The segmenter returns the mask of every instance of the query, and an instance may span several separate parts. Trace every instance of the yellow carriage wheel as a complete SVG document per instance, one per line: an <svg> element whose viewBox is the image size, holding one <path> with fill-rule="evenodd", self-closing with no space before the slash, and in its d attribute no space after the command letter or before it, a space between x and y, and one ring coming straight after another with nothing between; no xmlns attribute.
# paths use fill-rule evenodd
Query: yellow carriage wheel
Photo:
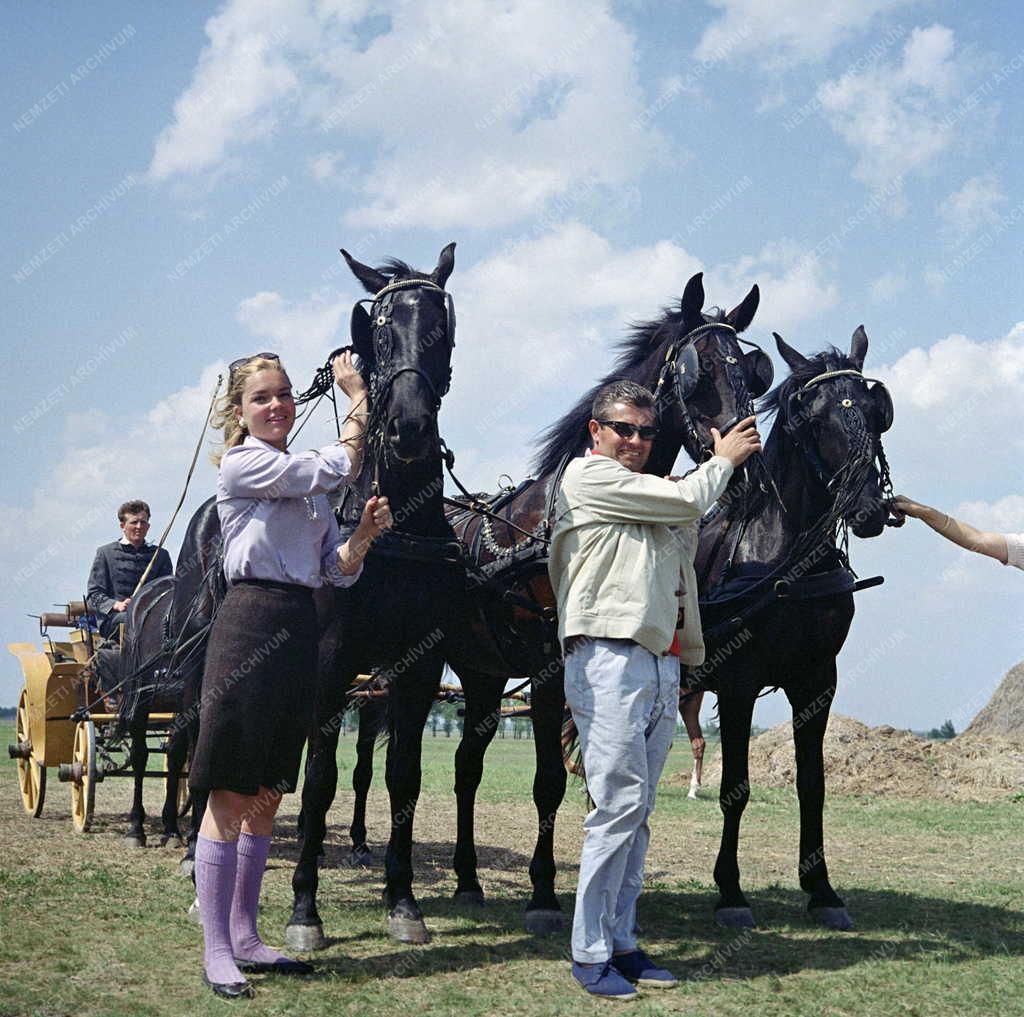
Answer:
<svg viewBox="0 0 1024 1017"><path fill-rule="evenodd" d="M25 811L33 818L38 818L42 811L45 796L46 780L46 768L30 754L29 758L18 758L17 762L19 785ZM19 745L31 745L31 730L27 689L23 689L18 704L16 718L16 738Z"/></svg>
<svg viewBox="0 0 1024 1017"><path fill-rule="evenodd" d="M89 830L94 813L97 759L95 726L91 720L77 722L75 731L72 766L74 775L72 779L71 795L72 799L72 817L74 828L77 833L84 833Z"/></svg>

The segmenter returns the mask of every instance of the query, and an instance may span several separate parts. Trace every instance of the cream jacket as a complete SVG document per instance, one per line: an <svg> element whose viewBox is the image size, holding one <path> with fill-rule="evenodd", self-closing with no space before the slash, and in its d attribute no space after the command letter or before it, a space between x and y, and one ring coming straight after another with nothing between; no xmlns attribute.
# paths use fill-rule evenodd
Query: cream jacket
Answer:
<svg viewBox="0 0 1024 1017"><path fill-rule="evenodd" d="M666 652L672 642L679 606L684 609L684 624L680 632L681 662L692 666L702 664L705 654L701 630L694 565L700 516L722 495L734 469L730 461L717 455L678 482L631 471L610 457L592 454L569 462L558 494L548 568L557 602L560 640L576 635L633 640L658 655Z"/></svg>

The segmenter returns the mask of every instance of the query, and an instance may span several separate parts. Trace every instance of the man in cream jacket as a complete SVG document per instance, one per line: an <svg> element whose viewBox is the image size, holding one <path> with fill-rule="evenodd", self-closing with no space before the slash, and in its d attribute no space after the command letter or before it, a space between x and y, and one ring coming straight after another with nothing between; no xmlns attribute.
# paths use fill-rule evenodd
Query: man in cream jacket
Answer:
<svg viewBox="0 0 1024 1017"><path fill-rule="evenodd" d="M694 567L699 518L723 493L735 467L761 447L752 416L722 437L713 430L715 456L684 478L663 478L643 473L656 432L653 394L635 383L621 380L601 388L594 401L589 426L594 448L567 466L557 500L549 570L558 605L559 633L565 658L565 692L579 733L588 790L595 806L586 819L572 936L573 975L591 994L623 1000L638 995L633 985L671 987L677 980L639 949L634 932L637 900L641 890L655 791L675 730L680 664L699 665L704 658Z"/></svg>

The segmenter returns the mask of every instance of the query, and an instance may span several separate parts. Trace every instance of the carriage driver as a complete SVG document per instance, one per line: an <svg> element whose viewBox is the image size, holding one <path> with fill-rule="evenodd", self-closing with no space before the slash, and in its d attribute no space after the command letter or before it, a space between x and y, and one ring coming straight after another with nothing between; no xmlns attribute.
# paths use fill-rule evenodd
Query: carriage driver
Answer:
<svg viewBox="0 0 1024 1017"><path fill-rule="evenodd" d="M346 587L358 580L370 542L392 522L386 498L370 498L353 535L343 541L327 495L359 476L367 415L367 392L348 351L333 360L334 380L352 403L338 442L313 451L290 453L287 440L297 415L290 381L276 354L259 354L231 363L227 394L221 401L213 425L223 427L225 452L219 458L217 507L223 538L224 573L230 586L213 622L207 648L200 705L200 729L188 780L192 791L210 793L195 851L196 888L204 934L203 980L219 997L250 997L254 991L242 972L304 974L311 966L288 958L261 942L256 925L259 896L271 842L274 816L284 793L294 792L313 702L313 680L317 667L318 632L312 591L325 583Z"/></svg>
<svg viewBox="0 0 1024 1017"><path fill-rule="evenodd" d="M97 549L88 582L87 601L89 609L97 618L100 633L105 637L116 636L119 626L125 622L132 596L156 549L145 540L150 528L150 507L144 500L132 500L120 505L117 515L122 532L120 540L104 545ZM174 572L168 552L161 547L145 581L149 582Z"/></svg>
<svg viewBox="0 0 1024 1017"><path fill-rule="evenodd" d="M590 994L624 1000L638 996L634 985L671 988L678 980L639 949L635 935L636 904L641 890L656 786L674 736L679 692L680 664L699 665L704 658L693 563L699 517L722 495L734 469L761 448L753 417L746 418L723 438L712 428L715 455L684 478L663 478L643 473L656 432L653 394L631 381L616 381L598 390L588 426L594 447L568 465L558 494L549 565L565 659L565 694L579 733L588 791L595 806L586 818L572 934L572 975Z"/></svg>

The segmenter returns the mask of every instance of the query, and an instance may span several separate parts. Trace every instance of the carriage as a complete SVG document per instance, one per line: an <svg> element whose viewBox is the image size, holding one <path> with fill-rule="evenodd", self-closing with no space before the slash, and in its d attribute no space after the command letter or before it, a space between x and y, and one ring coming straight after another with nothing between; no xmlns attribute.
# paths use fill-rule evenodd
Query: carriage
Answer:
<svg viewBox="0 0 1024 1017"><path fill-rule="evenodd" d="M131 739L132 713L145 704L144 734L149 752L167 755L167 737L175 721L175 713L165 708L167 689L158 696L137 681L138 675L125 674L125 655L120 645L104 646L98 634L92 630L85 601L70 601L61 612L49 612L39 615L41 643L9 643L8 650L19 659L25 682L18 701L16 717L16 741L8 746L9 757L17 760L18 781L24 810L35 819L41 815L46 795L47 771L56 767L59 781L70 784L72 821L76 832L87 833L93 821L97 785L112 777L134 776ZM122 676L116 688L100 686L100 663L105 653L108 667ZM147 600L157 601L170 594L171 578L150 583ZM187 786L177 773L173 782L179 815L187 811ZM162 777L166 787L172 776L167 768L143 772L145 777ZM50 633L50 629L67 629L66 639L57 640ZM149 668L150 676L162 677L159 669Z"/></svg>

